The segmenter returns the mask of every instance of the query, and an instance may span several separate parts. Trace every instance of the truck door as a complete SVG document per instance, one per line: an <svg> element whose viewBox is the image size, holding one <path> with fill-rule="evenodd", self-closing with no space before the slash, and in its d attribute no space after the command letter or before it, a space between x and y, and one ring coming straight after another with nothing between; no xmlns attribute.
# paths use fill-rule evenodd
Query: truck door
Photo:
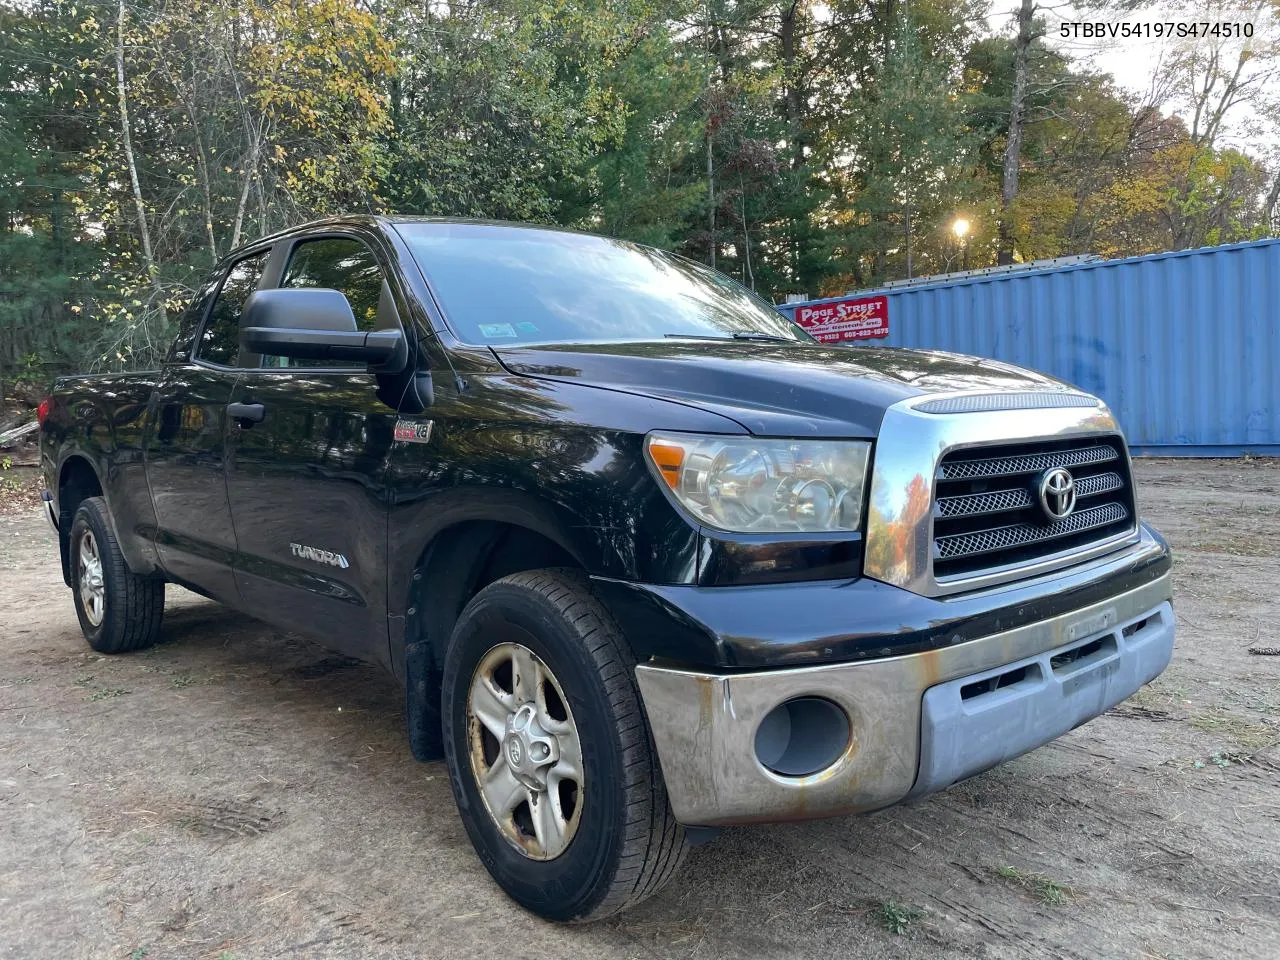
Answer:
<svg viewBox="0 0 1280 960"><path fill-rule="evenodd" d="M230 427L228 489L238 544L236 583L246 609L277 625L309 634L332 648L365 659L385 661L387 648L386 597L387 504L385 478L396 423L396 411L377 398L378 380L360 365L265 356L237 382L232 401L251 416ZM287 252L279 286L332 288L347 296L360 328L372 330L400 324L379 260L367 245L353 236L327 234L296 238Z"/></svg>
<svg viewBox="0 0 1280 960"><path fill-rule="evenodd" d="M250 253L230 265L207 312L198 325L191 355L167 363L160 373L153 399L153 418L145 448L146 471L156 516L155 542L160 562L170 577L232 606L238 602L231 565L236 543L225 483L228 426L226 409L241 371L237 368L239 316L245 302L261 281L270 249Z"/></svg>

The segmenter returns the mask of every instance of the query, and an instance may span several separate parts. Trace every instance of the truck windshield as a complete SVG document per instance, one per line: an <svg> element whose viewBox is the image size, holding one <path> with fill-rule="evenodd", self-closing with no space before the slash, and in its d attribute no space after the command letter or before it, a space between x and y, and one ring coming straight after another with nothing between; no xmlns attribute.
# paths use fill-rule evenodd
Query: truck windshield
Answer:
<svg viewBox="0 0 1280 960"><path fill-rule="evenodd" d="M781 339L811 343L810 337L749 290L715 271L658 249L603 237L515 226L424 222L398 224L456 335L466 342L488 345L527 343L640 340L685 337L725 339Z"/></svg>

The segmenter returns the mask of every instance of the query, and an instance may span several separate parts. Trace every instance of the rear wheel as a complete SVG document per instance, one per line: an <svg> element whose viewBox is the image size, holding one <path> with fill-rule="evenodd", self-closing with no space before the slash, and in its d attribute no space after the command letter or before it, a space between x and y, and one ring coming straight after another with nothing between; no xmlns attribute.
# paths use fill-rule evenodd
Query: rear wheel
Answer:
<svg viewBox="0 0 1280 960"><path fill-rule="evenodd" d="M515 574L489 585L468 604L457 623L444 665L444 737L447 766L464 825L482 861L505 891L529 910L555 920L593 920L608 916L656 892L675 873L686 848L684 832L672 815L634 678L634 663L616 625L576 571L549 570Z"/></svg>
<svg viewBox="0 0 1280 960"><path fill-rule="evenodd" d="M73 593L76 611L85 638L94 650L103 653L118 653L140 649L152 645L159 639L164 605L164 581L138 576L129 571L113 531L105 502L100 496L82 500L75 515L69 535Z"/></svg>

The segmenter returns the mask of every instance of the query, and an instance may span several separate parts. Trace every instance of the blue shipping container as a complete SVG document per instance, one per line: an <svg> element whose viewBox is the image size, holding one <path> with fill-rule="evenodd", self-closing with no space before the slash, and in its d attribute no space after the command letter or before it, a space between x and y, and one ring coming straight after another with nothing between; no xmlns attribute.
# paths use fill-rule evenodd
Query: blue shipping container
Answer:
<svg viewBox="0 0 1280 960"><path fill-rule="evenodd" d="M889 337L862 343L936 349L992 357L1047 372L1103 398L1118 417L1136 454L1178 456L1280 455L1280 238L1257 242L1058 267L858 292L855 296L888 296ZM777 307L793 318L797 303Z"/></svg>

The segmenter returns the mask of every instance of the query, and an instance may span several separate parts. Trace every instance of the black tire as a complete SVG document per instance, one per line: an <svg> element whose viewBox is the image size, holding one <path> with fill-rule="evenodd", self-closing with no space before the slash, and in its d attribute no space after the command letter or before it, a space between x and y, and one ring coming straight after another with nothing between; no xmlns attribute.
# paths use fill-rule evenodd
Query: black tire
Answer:
<svg viewBox="0 0 1280 960"><path fill-rule="evenodd" d="M100 653L114 654L138 650L155 644L160 636L164 605L164 581L135 575L129 569L120 550L104 498L94 497L83 500L75 514L70 533L70 559L74 602L81 629L91 648ZM100 562L103 609L96 615L88 608L82 581L86 560L82 549L86 536L91 537Z"/></svg>
<svg viewBox="0 0 1280 960"><path fill-rule="evenodd" d="M453 633L443 670L443 737L447 765L463 824L482 862L505 892L527 909L552 920L594 921L614 914L652 895L676 873L687 848L684 830L671 813L661 771L634 678L634 660L614 620L591 592L585 577L572 570L544 570L513 574L486 587L464 608ZM501 831L484 802L472 770L467 705L473 676L487 653L503 642L522 644L545 663L565 693L580 742L584 775L580 819L564 853L549 860L532 859Z"/></svg>

